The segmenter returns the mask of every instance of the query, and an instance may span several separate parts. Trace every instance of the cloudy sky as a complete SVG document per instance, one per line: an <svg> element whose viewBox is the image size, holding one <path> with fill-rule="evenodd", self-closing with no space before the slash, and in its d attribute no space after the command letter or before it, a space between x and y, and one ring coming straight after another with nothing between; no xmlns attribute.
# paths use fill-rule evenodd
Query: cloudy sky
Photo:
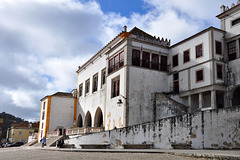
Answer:
<svg viewBox="0 0 240 160"><path fill-rule="evenodd" d="M218 20L215 16L220 13L220 6L223 4L229 6L237 1L221 0L134 0L34 0L0 0L0 107L0 112L6 112L28 120L32 120L39 119L40 105L40 99L46 95L50 95L58 91L68 92L77 87L77 78L76 71L79 65L82 65L86 61L119 33L121 32L124 25L127 25L129 30L135 26L153 35L170 39L175 43L188 37L210 26L219 28L220 24Z"/></svg>

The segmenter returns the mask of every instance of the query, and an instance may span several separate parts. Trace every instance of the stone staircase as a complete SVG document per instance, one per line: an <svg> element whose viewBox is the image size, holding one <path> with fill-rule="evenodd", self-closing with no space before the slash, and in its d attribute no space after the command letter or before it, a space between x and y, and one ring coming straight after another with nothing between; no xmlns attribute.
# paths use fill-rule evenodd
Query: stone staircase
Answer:
<svg viewBox="0 0 240 160"><path fill-rule="evenodd" d="M32 146L33 146L33 145L38 143L38 142L37 138L36 140L34 140L30 142L23 145L23 147Z"/></svg>
<svg viewBox="0 0 240 160"><path fill-rule="evenodd" d="M66 137L63 135L59 136L55 136L47 137L46 140L46 146L49 147L55 147L56 146L56 142L61 139ZM32 146L36 147L41 147L42 143L40 142L41 143L37 143Z"/></svg>

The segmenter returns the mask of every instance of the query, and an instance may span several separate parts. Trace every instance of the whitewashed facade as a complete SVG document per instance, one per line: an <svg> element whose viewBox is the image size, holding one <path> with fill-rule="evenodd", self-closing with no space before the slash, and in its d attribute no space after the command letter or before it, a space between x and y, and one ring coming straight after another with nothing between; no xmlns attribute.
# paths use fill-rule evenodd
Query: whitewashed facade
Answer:
<svg viewBox="0 0 240 160"><path fill-rule="evenodd" d="M239 51L239 41L240 23L238 23L240 16L240 5L237 4L228 10L222 6L222 12L218 17L221 21L221 29L210 27L176 44L170 46L170 41L154 37L136 28L136 27L127 33L126 28L91 59L85 64L78 69L78 87L78 100L77 114L81 122L80 127L84 127L87 122L89 127L98 127L103 126L107 130L154 120L154 95L156 92L167 93L175 100L189 107L189 112L193 112L199 110L206 110L232 106L233 91L227 92L233 88L227 87L228 83L226 76L226 66L232 69L232 75L237 76L239 67L233 67L238 65ZM236 60L229 61L228 57L228 43L234 39L236 39ZM115 79L119 80L119 88L116 96L114 91L118 84L114 87ZM93 92L94 82L94 77L97 73L97 90ZM105 70L106 79L104 86L102 83L102 71ZM89 93L86 93L86 84L89 79ZM90 113L92 119L86 119L86 113ZM236 77L234 83L239 84L240 78ZM102 121L99 115L98 111L101 111ZM121 52L124 58L120 59ZM233 21L237 24L232 25ZM231 17L226 15L232 14ZM118 63L123 60L122 64Z"/></svg>

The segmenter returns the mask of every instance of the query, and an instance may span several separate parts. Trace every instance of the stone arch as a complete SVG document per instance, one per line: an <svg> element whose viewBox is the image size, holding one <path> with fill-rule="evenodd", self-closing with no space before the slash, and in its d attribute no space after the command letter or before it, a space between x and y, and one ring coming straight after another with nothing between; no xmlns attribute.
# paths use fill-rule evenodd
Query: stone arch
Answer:
<svg viewBox="0 0 240 160"><path fill-rule="evenodd" d="M95 113L94 123L94 127L103 127L103 118L102 109L101 111L100 107L98 107Z"/></svg>
<svg viewBox="0 0 240 160"><path fill-rule="evenodd" d="M240 85L239 85L236 87L235 88L232 93L232 106L236 106L240 105Z"/></svg>
<svg viewBox="0 0 240 160"><path fill-rule="evenodd" d="M83 123L82 116L83 115L79 114L77 122L77 127L83 127Z"/></svg>
<svg viewBox="0 0 240 160"><path fill-rule="evenodd" d="M92 127L92 122L91 113L88 111L85 117L84 126L85 127Z"/></svg>

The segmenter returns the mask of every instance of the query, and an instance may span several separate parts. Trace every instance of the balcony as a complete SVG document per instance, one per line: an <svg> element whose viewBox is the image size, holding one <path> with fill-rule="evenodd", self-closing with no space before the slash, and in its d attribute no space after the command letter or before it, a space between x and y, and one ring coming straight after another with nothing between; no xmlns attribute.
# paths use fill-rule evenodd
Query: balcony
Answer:
<svg viewBox="0 0 240 160"><path fill-rule="evenodd" d="M135 66L139 66L144 68L148 68L161 71L165 71L167 72L168 70L168 68L167 64L163 64L154 62L149 62L141 60L134 59L132 62L132 65Z"/></svg>
<svg viewBox="0 0 240 160"><path fill-rule="evenodd" d="M108 70L108 74L109 74L118 70L122 67L124 66L124 60L119 60L121 61L116 63L112 66L109 66Z"/></svg>

